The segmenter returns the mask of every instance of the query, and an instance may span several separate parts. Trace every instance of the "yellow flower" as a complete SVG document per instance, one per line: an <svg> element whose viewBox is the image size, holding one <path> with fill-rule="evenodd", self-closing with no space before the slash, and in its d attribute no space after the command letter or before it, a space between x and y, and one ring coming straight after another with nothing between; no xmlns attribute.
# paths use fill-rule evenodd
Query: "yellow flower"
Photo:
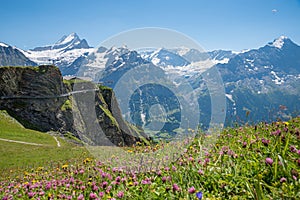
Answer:
<svg viewBox="0 0 300 200"><path fill-rule="evenodd" d="M92 161L92 159L91 158L87 158L83 161L84 163L85 164Z"/></svg>
<svg viewBox="0 0 300 200"><path fill-rule="evenodd" d="M45 168L43 167L39 167L38 166L37 171L41 171Z"/></svg>
<svg viewBox="0 0 300 200"><path fill-rule="evenodd" d="M63 168L64 170L68 168L68 164L66 164L62 166L62 170Z"/></svg>
<svg viewBox="0 0 300 200"><path fill-rule="evenodd" d="M289 124L289 122L284 122L284 124L288 126Z"/></svg>

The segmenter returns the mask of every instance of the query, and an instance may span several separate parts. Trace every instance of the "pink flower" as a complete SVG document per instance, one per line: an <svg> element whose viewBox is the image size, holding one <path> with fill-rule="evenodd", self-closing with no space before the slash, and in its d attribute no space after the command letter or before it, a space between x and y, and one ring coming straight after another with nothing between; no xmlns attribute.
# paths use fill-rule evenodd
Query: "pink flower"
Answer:
<svg viewBox="0 0 300 200"><path fill-rule="evenodd" d="M92 199L96 199L97 197L98 196L94 193L90 193L89 198Z"/></svg>
<svg viewBox="0 0 300 200"><path fill-rule="evenodd" d="M104 196L104 192L99 192L99 197L103 197Z"/></svg>
<svg viewBox="0 0 300 200"><path fill-rule="evenodd" d="M173 189L174 193L175 191L179 191L180 190L179 186L175 183L173 185Z"/></svg>
<svg viewBox="0 0 300 200"><path fill-rule="evenodd" d="M191 194L195 193L196 191L194 187L192 187L188 189L188 192Z"/></svg>
<svg viewBox="0 0 300 200"><path fill-rule="evenodd" d="M83 194L80 194L77 198L77 200L84 200L84 198Z"/></svg>
<svg viewBox="0 0 300 200"><path fill-rule="evenodd" d="M198 172L198 174L203 175L204 174L203 170L199 169Z"/></svg>
<svg viewBox="0 0 300 200"><path fill-rule="evenodd" d="M269 158L266 158L265 162L267 163L265 164L272 165L273 164L273 160L272 159L268 157Z"/></svg>
<svg viewBox="0 0 300 200"><path fill-rule="evenodd" d="M297 151L297 150L295 146L290 146L290 151L294 153L298 152Z"/></svg>
<svg viewBox="0 0 300 200"><path fill-rule="evenodd" d="M102 187L105 188L108 186L108 182L104 181L102 184Z"/></svg>
<svg viewBox="0 0 300 200"><path fill-rule="evenodd" d="M119 191L117 195L118 198L123 198L124 196L124 192L123 191Z"/></svg>
<svg viewBox="0 0 300 200"><path fill-rule="evenodd" d="M29 192L28 195L29 198L33 198L35 196L35 192Z"/></svg>
<svg viewBox="0 0 300 200"><path fill-rule="evenodd" d="M175 171L176 171L176 167L174 166L172 166L172 170Z"/></svg>
<svg viewBox="0 0 300 200"><path fill-rule="evenodd" d="M283 176L280 180L281 184L283 182L286 182L288 180L284 177Z"/></svg>
<svg viewBox="0 0 300 200"><path fill-rule="evenodd" d="M275 130L277 131L271 133L272 135L277 136L281 134L281 130L277 129L279 130Z"/></svg>
<svg viewBox="0 0 300 200"><path fill-rule="evenodd" d="M263 138L262 137L262 142L265 146L269 146L268 145L270 142L271 141Z"/></svg>

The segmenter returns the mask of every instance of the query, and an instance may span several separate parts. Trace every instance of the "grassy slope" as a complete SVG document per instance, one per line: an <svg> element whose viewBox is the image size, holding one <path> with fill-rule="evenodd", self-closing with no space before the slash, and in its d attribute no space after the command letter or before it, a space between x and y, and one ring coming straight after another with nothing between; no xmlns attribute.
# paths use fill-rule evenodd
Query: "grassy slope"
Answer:
<svg viewBox="0 0 300 200"><path fill-rule="evenodd" d="M67 142L60 138L58 138L61 144L61 148L57 147L57 143L51 135L44 133L27 129L26 129L4 111L0 111L0 138L21 141L33 143L43 144L45 146L36 146L3 141L0 141L0 171L4 172L8 169L18 168L19 167L45 165L45 162L50 162L63 161L81 156L82 153L84 153L85 149L74 145Z"/></svg>

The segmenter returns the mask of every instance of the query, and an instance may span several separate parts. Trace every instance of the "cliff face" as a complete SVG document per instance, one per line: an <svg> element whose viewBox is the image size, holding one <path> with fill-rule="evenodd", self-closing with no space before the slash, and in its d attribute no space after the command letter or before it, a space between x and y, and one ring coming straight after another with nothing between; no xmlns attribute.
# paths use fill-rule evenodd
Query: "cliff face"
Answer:
<svg viewBox="0 0 300 200"><path fill-rule="evenodd" d="M62 77L59 69L53 66L40 66L38 67L0 67L0 109L5 110L26 127L46 132L51 130L63 133L70 132L84 141L93 145L116 145L120 146L131 145L139 140L139 131L126 123L122 118L114 93L111 89L98 86L92 83L76 79L65 81Z"/></svg>

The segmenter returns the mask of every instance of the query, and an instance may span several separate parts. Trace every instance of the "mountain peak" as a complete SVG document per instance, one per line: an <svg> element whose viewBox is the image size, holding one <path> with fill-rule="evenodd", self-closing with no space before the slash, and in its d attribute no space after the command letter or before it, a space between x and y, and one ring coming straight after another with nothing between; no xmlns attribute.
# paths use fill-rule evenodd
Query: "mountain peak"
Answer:
<svg viewBox="0 0 300 200"><path fill-rule="evenodd" d="M291 40L287 37L283 35L279 37L273 41L274 42L269 43L269 45L280 49L283 47L286 42L287 41Z"/></svg>
<svg viewBox="0 0 300 200"><path fill-rule="evenodd" d="M66 44L72 42L72 41L75 42L79 40L80 40L79 36L75 33L74 32L66 36L65 34L60 40L58 40L54 45L54 46L57 45Z"/></svg>
<svg viewBox="0 0 300 200"><path fill-rule="evenodd" d="M83 39L81 40L78 35L74 32L68 35L65 35L54 44L49 46L39 47L34 48L33 51L53 50L55 50L57 49L61 51L76 49L86 49L90 48L90 47L85 39Z"/></svg>
<svg viewBox="0 0 300 200"><path fill-rule="evenodd" d="M0 46L3 47L8 47L10 46L4 43L0 42Z"/></svg>

